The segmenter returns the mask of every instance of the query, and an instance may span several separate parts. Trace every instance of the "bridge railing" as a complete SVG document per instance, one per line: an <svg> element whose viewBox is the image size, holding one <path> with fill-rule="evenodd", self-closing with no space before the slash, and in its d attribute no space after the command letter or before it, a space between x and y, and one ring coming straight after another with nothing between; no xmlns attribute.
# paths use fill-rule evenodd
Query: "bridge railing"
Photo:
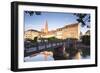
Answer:
<svg viewBox="0 0 100 73"><path fill-rule="evenodd" d="M65 47L69 48L72 47L74 46L72 45L76 45L76 49L77 48L82 49L91 48L88 46L81 45L79 44L81 43L76 41L76 44L72 41L70 40L62 40L64 41L60 40L62 41L55 41L41 42L37 42L33 44L33 43L26 45L29 47L25 47L24 51L26 55L27 54L30 55L30 54L39 52L45 50L49 48L54 48L65 45Z"/></svg>
<svg viewBox="0 0 100 73"><path fill-rule="evenodd" d="M31 46L26 48L25 46L25 50L27 53L37 51L44 50L48 48L55 48L55 47L63 45L65 42L66 41L61 41L57 42L50 42L38 43L33 44L33 46L31 43Z"/></svg>

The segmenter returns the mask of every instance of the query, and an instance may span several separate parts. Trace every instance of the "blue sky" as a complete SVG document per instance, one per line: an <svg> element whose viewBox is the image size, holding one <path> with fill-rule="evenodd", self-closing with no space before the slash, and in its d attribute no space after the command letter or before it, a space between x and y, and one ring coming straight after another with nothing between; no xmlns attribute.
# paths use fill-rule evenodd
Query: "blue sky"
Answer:
<svg viewBox="0 0 100 73"><path fill-rule="evenodd" d="M72 14L74 13L64 13L50 12L42 12L41 15L38 15L34 14L31 16L27 14L24 12L24 21L25 31L29 29L33 29L38 30L40 31L43 27L44 28L46 21L48 22L48 26L49 30L54 30L58 28L62 27L69 24L76 23L77 23L76 19L78 18L74 15ZM81 30L83 33L87 31L89 29L85 27L81 27Z"/></svg>

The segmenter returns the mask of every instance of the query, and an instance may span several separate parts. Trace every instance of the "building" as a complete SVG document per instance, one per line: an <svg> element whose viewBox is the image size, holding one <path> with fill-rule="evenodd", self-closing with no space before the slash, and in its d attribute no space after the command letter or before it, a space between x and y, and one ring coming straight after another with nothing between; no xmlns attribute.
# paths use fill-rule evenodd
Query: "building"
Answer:
<svg viewBox="0 0 100 73"><path fill-rule="evenodd" d="M80 37L80 24L76 23L74 24L67 25L61 28L58 28L56 32L56 37L61 39L74 38L79 39Z"/></svg>
<svg viewBox="0 0 100 73"><path fill-rule="evenodd" d="M48 24L46 20L45 28L44 29L44 33L47 34L48 34Z"/></svg>
<svg viewBox="0 0 100 73"><path fill-rule="evenodd" d="M60 28L58 28L54 30L48 31L48 24L46 20L45 26L42 30L41 28L41 31L33 30L33 29L26 31L25 32L25 39L30 39L34 40L35 37L42 38L46 38L55 37L59 39L63 39L72 38L80 39L80 24L79 23L69 24L71 25L66 25Z"/></svg>
<svg viewBox="0 0 100 73"><path fill-rule="evenodd" d="M24 39L29 39L34 40L35 37L39 36L40 32L36 30L31 29L26 31L25 31L24 35Z"/></svg>

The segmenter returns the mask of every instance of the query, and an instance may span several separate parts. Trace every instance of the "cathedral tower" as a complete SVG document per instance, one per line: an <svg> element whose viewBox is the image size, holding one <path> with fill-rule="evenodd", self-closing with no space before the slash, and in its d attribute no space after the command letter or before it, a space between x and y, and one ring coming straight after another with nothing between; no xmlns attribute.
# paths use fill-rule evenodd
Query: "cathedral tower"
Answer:
<svg viewBox="0 0 100 73"><path fill-rule="evenodd" d="M48 32L48 22L46 20L44 31L47 35Z"/></svg>

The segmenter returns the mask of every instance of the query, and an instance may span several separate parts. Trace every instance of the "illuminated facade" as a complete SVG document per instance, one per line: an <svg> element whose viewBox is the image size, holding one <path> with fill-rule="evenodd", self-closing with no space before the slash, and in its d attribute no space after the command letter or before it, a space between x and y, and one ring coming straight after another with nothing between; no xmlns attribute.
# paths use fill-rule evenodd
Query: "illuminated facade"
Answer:
<svg viewBox="0 0 100 73"><path fill-rule="evenodd" d="M35 37L42 38L57 37L55 38L62 39L73 38L80 39L80 24L78 23L67 25L66 25L63 27L59 28L55 30L48 31L48 24L46 20L45 26L42 30L41 28L41 31L33 30L33 29L26 31L25 32L25 37L24 35L25 39L30 39L34 40Z"/></svg>
<svg viewBox="0 0 100 73"><path fill-rule="evenodd" d="M25 39L29 39L34 40L35 37L39 36L39 33L41 32L31 29L27 31L25 31L24 36Z"/></svg>

